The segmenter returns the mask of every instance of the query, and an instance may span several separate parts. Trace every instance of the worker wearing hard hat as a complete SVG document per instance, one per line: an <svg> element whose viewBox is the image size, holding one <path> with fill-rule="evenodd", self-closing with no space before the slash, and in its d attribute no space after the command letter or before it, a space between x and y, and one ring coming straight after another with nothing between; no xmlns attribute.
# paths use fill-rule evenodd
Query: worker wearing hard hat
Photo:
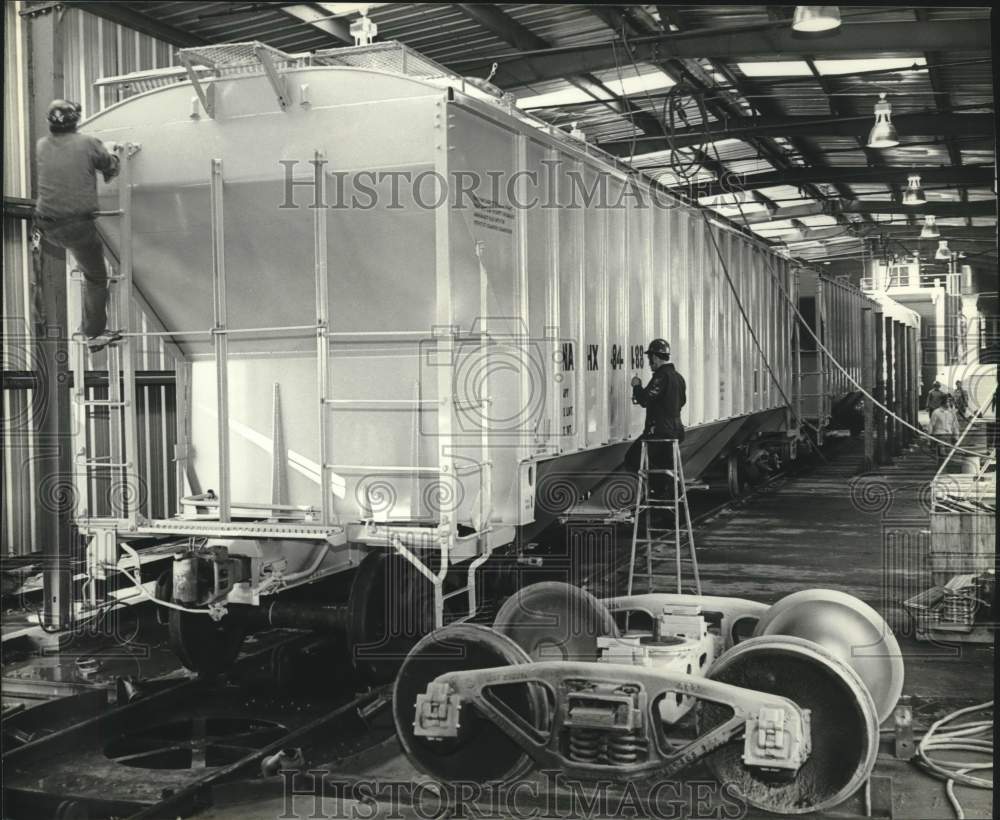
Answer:
<svg viewBox="0 0 1000 820"><path fill-rule="evenodd" d="M97 231L95 221L98 204L95 173L100 170L106 183L119 172L119 158L97 138L76 132L82 110L79 104L63 100L53 100L47 112L50 134L40 139L37 145L38 179L33 242L35 249L44 240L71 252L85 279L81 331L86 337L91 350L96 351L119 339L121 334L106 330L107 274L102 243Z"/></svg>
<svg viewBox="0 0 1000 820"><path fill-rule="evenodd" d="M631 472L638 472L641 458L642 439L648 439L649 469L672 469L672 447L668 439L684 440L684 429L681 419L681 411L686 402L686 382L670 361L670 346L664 339L654 339L645 352L653 375L644 387L638 375L632 378L633 403L646 408L646 419L643 434L632 445L626 453L625 462L626 469ZM661 494L667 483L666 476L653 474L650 478L650 490L655 494Z"/></svg>

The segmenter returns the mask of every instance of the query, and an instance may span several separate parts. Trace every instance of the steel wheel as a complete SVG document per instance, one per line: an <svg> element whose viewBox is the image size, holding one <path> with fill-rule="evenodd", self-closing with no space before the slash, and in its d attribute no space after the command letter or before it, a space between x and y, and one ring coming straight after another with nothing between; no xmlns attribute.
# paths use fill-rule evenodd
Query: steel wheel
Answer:
<svg viewBox="0 0 1000 820"><path fill-rule="evenodd" d="M500 609L494 622L494 629L510 638L535 661L567 660L578 661L596 661L600 654L597 645L598 637L608 636L619 637L619 632L613 617L605 606L592 595L578 587L559 582L542 582L523 588L509 598Z"/></svg>
<svg viewBox="0 0 1000 820"><path fill-rule="evenodd" d="M733 783L751 806L775 813L798 814L833 808L855 792L867 778L875 764L879 739L879 725L872 697L855 671L821 647L803 639L785 636L752 637L721 656L707 673L709 678L751 690L787 697L803 709L810 709L811 753L793 778L778 780L743 765L743 737L724 745L707 758L708 765L720 783ZM704 702L701 714L702 732L711 729L728 719L732 711L723 705Z"/></svg>
<svg viewBox="0 0 1000 820"><path fill-rule="evenodd" d="M352 663L360 678L371 685L381 685L392 681L411 648L434 627L433 590L431 583L407 560L396 552L374 551L365 556L354 576L349 594L349 643Z"/></svg>
<svg viewBox="0 0 1000 820"><path fill-rule="evenodd" d="M764 613L754 631L754 635L788 635L806 639L822 646L856 671L865 683L876 705L879 721L883 721L891 715L901 694L904 680L904 666L900 649L892 631L877 611L857 598L836 590L812 589L797 592L782 598Z"/></svg>
<svg viewBox="0 0 1000 820"><path fill-rule="evenodd" d="M524 775L532 766L531 758L495 724L486 718L472 704L463 704L460 715L458 737L432 740L414 735L415 704L417 695L424 693L428 684L445 672L499 667L530 662L528 655L510 639L485 626L470 624L456 624L437 630L420 641L412 650L400 669L393 691L393 712L398 738L409 760L421 771L442 781L508 781ZM543 688L533 684L512 684L492 690L491 695L536 729L544 729L548 722L548 704Z"/></svg>
<svg viewBox="0 0 1000 820"><path fill-rule="evenodd" d="M173 609L169 610L169 644L171 649L186 668L201 675L213 675L228 671L237 659L246 633L245 626L232 617L224 617L216 623L209 615L188 613Z"/></svg>

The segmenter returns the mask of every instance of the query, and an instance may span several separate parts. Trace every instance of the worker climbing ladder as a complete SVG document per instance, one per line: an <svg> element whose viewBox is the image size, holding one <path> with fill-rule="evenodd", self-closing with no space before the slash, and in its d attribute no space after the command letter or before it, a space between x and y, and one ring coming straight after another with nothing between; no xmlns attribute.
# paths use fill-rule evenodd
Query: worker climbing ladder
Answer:
<svg viewBox="0 0 1000 820"><path fill-rule="evenodd" d="M647 592L664 591L656 589L656 580L660 578L675 578L677 593L683 593L685 568L691 573L693 593L701 595L701 586L694 538L687 497L687 484L685 480L679 442L675 439L664 439L654 441L671 447L671 469L663 469L650 467L648 445L655 442L642 438L636 502L632 519L633 528L627 594L633 595L638 561L644 560ZM656 560L668 557L671 547L674 555L675 575L654 572ZM651 494L651 476L667 475L667 496L661 497ZM664 513L670 514L670 526L663 526Z"/></svg>
<svg viewBox="0 0 1000 820"><path fill-rule="evenodd" d="M129 321L132 298L132 263L131 160L139 149L139 145L127 144L119 147L118 209L98 212L97 217L120 219L121 251L116 270L108 278L107 327L119 333L122 338L104 349L107 378L106 398L92 397L87 385L88 364L93 370L99 354L88 351L88 339L81 333L73 333L71 360L75 430L77 523L82 532L88 532L88 523L100 519L103 525L93 533L96 537L88 552L90 578L102 578L117 559L116 529L135 530L139 521L138 438L135 386L135 365ZM103 516L89 487L92 477L99 477L107 482L110 513ZM96 455L96 428L106 411L108 451L106 455ZM71 270L70 283L80 289L80 304L84 298L85 279L78 270ZM91 604L96 604L96 591L91 588Z"/></svg>

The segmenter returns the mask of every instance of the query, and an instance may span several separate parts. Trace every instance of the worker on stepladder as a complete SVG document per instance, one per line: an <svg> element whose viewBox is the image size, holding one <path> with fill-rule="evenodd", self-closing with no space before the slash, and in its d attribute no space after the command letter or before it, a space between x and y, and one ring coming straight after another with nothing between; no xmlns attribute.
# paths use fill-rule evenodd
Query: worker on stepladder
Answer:
<svg viewBox="0 0 1000 820"><path fill-rule="evenodd" d="M648 358L652 375L647 385L643 387L641 379L637 376L632 378L633 402L647 409L644 432L631 446L625 455L625 467L629 472L637 473L640 467L642 440L671 439L684 440L684 429L680 414L686 402L686 382L670 361L670 346L664 339L653 339L645 353ZM673 469L672 448L669 442L652 442L647 445L649 468L655 470ZM650 475L649 488L652 495L664 497L670 477L662 474Z"/></svg>
<svg viewBox="0 0 1000 820"><path fill-rule="evenodd" d="M120 332L107 330L107 311L108 277L101 240L96 229L97 196L96 171L101 172L106 183L119 172L119 158L94 137L76 132L82 110L79 104L63 100L54 100L49 106L47 116L50 134L38 140L36 152L38 164L38 191L34 220L33 245L37 256L41 239L71 252L85 278L80 332L87 337L88 346L93 353L119 340Z"/></svg>

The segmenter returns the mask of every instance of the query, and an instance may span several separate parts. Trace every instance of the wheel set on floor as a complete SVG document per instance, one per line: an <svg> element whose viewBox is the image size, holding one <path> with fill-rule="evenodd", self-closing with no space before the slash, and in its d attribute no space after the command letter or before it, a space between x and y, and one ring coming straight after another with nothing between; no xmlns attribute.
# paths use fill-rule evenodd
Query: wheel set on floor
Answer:
<svg viewBox="0 0 1000 820"><path fill-rule="evenodd" d="M394 724L404 753L420 771L443 782L512 780L534 769L556 769L578 778L629 781L668 777L702 758L720 783L734 784L747 803L761 810L790 814L823 811L841 803L863 784L876 764L880 721L892 712L902 687L903 666L895 638L876 611L849 595L828 590L807 590L790 595L763 611L750 638L737 642L707 626L721 610L723 624L738 621L753 604L739 599L653 594L640 597L647 614L654 603L660 614L640 630L621 629L605 604L577 587L550 582L523 588L503 605L492 628L459 622L434 631L414 646L399 671L393 694Z"/></svg>

